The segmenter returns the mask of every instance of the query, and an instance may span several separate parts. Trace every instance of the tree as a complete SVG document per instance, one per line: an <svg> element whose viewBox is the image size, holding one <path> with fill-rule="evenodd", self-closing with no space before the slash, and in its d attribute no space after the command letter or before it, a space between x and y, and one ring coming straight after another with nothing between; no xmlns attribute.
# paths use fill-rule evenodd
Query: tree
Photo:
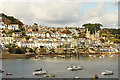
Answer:
<svg viewBox="0 0 120 80"><path fill-rule="evenodd" d="M88 28L88 30L89 30L91 34L95 33L95 30L98 31L101 29L99 28L104 26L103 25L99 23L91 24L92 23L89 23L81 25L86 28Z"/></svg>
<svg viewBox="0 0 120 80"><path fill-rule="evenodd" d="M15 51L15 49L11 47L8 49L9 54L10 53L14 53Z"/></svg>
<svg viewBox="0 0 120 80"><path fill-rule="evenodd" d="M29 48L29 52L33 52L35 51L31 48Z"/></svg>
<svg viewBox="0 0 120 80"><path fill-rule="evenodd" d="M29 40L30 37L28 36L24 37L27 39L25 40Z"/></svg>
<svg viewBox="0 0 120 80"><path fill-rule="evenodd" d="M10 44L6 44L5 46L6 48L10 48Z"/></svg>
<svg viewBox="0 0 120 80"><path fill-rule="evenodd" d="M20 48L16 48L10 47L8 50L9 53L20 54L25 54L26 51L24 49Z"/></svg>
<svg viewBox="0 0 120 80"><path fill-rule="evenodd" d="M24 27L20 27L21 32L22 31L25 31L25 28Z"/></svg>
<svg viewBox="0 0 120 80"><path fill-rule="evenodd" d="M17 46L14 44L12 44L12 48L15 48Z"/></svg>
<svg viewBox="0 0 120 80"><path fill-rule="evenodd" d="M25 54L25 51L21 48L16 48L15 50L15 54Z"/></svg>
<svg viewBox="0 0 120 80"><path fill-rule="evenodd" d="M25 31L22 31L22 36L26 36L26 35Z"/></svg>

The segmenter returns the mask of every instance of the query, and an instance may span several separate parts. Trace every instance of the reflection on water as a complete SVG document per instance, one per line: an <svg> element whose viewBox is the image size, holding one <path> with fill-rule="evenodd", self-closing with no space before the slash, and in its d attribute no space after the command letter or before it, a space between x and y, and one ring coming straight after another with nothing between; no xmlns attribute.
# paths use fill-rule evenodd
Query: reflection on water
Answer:
<svg viewBox="0 0 120 80"><path fill-rule="evenodd" d="M3 77L18 78L23 78L21 77L28 78L39 78L43 76L41 75L33 75L32 73L35 69L44 68L42 69L48 71L49 74L55 74L57 78L72 78L78 76L76 77L85 78L90 78L94 76L94 74L99 74L97 75L101 78L117 78L118 76L118 61L117 57L111 57L99 58L87 57L84 57L80 58L50 58L41 58L37 59L37 60L33 58L29 59L3 59L3 66L7 73L8 72L12 73L14 74L10 76L6 76L4 72ZM75 71L69 71L67 70L67 66L71 66L70 65L84 66L84 69L83 70ZM114 70L114 75L109 76L105 76L100 73L104 71L105 70L107 69Z"/></svg>

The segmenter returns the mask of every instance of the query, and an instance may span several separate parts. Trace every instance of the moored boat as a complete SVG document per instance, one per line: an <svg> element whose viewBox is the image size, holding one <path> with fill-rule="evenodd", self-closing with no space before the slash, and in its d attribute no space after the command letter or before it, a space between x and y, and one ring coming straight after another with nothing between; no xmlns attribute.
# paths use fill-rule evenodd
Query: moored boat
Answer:
<svg viewBox="0 0 120 80"><path fill-rule="evenodd" d="M79 70L83 70L84 69L83 66L79 67L80 66L71 66L67 68L67 70L74 71Z"/></svg>
<svg viewBox="0 0 120 80"><path fill-rule="evenodd" d="M101 73L101 74L106 75L113 75L114 73L114 71L106 70L106 71Z"/></svg>
<svg viewBox="0 0 120 80"><path fill-rule="evenodd" d="M6 73L6 75L12 75L12 73Z"/></svg>
<svg viewBox="0 0 120 80"><path fill-rule="evenodd" d="M42 67L41 69L36 70L32 73L35 75L39 75L46 74L48 72L46 71L42 71Z"/></svg>
<svg viewBox="0 0 120 80"><path fill-rule="evenodd" d="M0 69L0 73L3 73L5 71L1 70Z"/></svg>

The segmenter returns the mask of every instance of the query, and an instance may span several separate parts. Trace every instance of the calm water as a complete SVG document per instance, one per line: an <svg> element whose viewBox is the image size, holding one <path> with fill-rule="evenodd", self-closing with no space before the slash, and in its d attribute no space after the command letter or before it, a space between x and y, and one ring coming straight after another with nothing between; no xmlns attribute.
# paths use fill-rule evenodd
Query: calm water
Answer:
<svg viewBox="0 0 120 80"><path fill-rule="evenodd" d="M118 78L118 60L116 56L116 58L114 57L110 58L112 57L107 57L100 59L101 58L96 58L88 57L90 58L86 57L88 58L73 59L69 58L63 58L65 59L59 58L44 58L46 59L41 58L38 60L33 59L35 58L27 59L3 59L2 64L3 64L3 68L9 73L13 73L14 74L10 76L6 76L4 72L3 77L18 78L23 78L21 77L28 78L38 78L42 77L41 75L37 75L37 76L32 74L32 73L35 69L44 68L42 69L48 71L49 74L55 74L56 76L56 78L72 78L78 76L76 77L85 78L90 78L94 76L94 74L98 74L100 78ZM74 71L69 71L67 70L67 66L71 66L69 65L77 65L82 66L80 65L84 66L85 69L84 70ZM114 70L114 75L109 76L105 76L100 73L104 71L105 70L107 69Z"/></svg>

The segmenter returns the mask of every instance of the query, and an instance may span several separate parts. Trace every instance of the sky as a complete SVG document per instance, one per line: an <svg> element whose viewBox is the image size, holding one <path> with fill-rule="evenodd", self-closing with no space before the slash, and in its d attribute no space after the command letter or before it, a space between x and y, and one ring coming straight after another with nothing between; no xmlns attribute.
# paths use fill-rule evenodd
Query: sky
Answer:
<svg viewBox="0 0 120 80"><path fill-rule="evenodd" d="M57 27L63 27L67 26L72 27L82 27L83 24L90 23L100 23L106 28L117 28L118 26L118 2L116 1L98 1L88 1L84 0L84 1L85 2L76 0L77 1L69 0L64 1L52 0L35 0L37 1L29 0L24 0L19 1L15 0L1 0L0 5L0 13L5 13L6 15L13 16L18 19L22 21L25 24L31 25L35 23L40 24L38 25Z"/></svg>

